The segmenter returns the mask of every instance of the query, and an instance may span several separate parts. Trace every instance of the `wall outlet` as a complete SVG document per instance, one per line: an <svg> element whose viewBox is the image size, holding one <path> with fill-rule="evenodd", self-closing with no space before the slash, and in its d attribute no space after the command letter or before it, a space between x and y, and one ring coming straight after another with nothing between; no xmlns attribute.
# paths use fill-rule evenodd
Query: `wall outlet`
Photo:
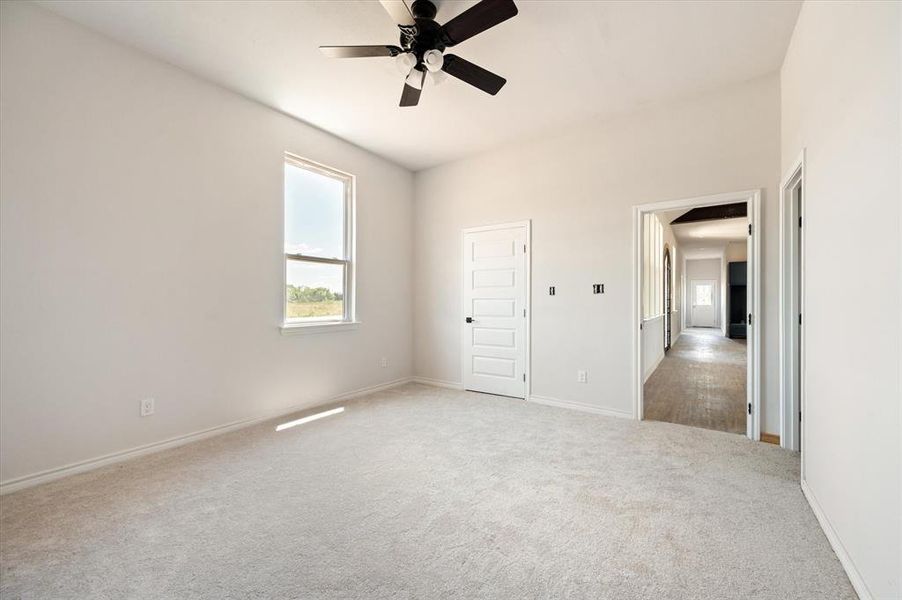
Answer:
<svg viewBox="0 0 902 600"><path fill-rule="evenodd" d="M381 368L387 368L388 366L388 358L386 357L382 357L380 361L380 364Z"/></svg>
<svg viewBox="0 0 902 600"><path fill-rule="evenodd" d="M585 370L578 370L577 373L577 382L580 383L587 383L587 371Z"/></svg>
<svg viewBox="0 0 902 600"><path fill-rule="evenodd" d="M145 398L140 401L140 416L145 417L154 414L155 408L155 402L153 398Z"/></svg>

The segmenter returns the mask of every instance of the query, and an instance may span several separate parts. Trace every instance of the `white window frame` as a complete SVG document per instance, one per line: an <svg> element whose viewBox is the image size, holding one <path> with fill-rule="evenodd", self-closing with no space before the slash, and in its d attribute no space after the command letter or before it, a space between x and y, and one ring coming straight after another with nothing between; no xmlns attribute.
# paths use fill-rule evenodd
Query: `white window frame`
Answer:
<svg viewBox="0 0 902 600"><path fill-rule="evenodd" d="M283 280L281 291L282 311L282 322L281 329L283 333L319 333L355 329L359 322L356 317L356 179L353 175L287 152L284 154L283 171L290 166L300 168L341 181L345 188L344 209L345 220L344 227L344 237L345 257L341 259L326 258L285 252L285 206L287 201L283 184L281 253ZM321 319L289 320L287 313L287 301L286 297L288 260L311 263L341 265L344 271L343 314L340 319L325 320Z"/></svg>

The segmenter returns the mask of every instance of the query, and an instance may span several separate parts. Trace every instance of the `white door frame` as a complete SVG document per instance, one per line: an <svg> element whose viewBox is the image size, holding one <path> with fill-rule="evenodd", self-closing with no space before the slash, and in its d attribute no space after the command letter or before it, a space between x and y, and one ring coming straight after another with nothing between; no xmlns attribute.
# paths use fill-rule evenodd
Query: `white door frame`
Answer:
<svg viewBox="0 0 902 600"><path fill-rule="evenodd" d="M761 300L760 215L761 189L742 191L638 205L633 207L633 307L632 316L634 325L632 329L634 418L641 420L644 416L642 364L642 337L641 333L642 313L642 219L644 214L668 210L744 202L748 203L748 220L751 226L748 278L749 294L747 310L753 320L748 327L747 398L751 413L747 423L747 437L756 441L760 440L760 399L761 393L760 358Z"/></svg>
<svg viewBox="0 0 902 600"><path fill-rule="evenodd" d="M801 451L800 442L795 432L800 431L799 412L804 412L805 383L804 325L801 331L797 328L792 302L793 298L792 292L794 288L801 292L799 311L804 316L805 296L804 291L805 235L801 236L799 281L796 281L791 246L796 242L799 231L796 212L792 204L792 188L801 183L802 190L801 201L803 216L806 199L805 178L805 153L804 148L781 179L779 208L780 222L780 236L779 240L780 262L779 287L780 307L779 335L780 355L779 391L780 395L780 446L787 449ZM795 382L795 374L792 362L795 347L799 348L799 381ZM798 399L793 392L796 383L800 384L800 393ZM804 480L804 452L802 458L802 477ZM803 417L801 427L805 422Z"/></svg>
<svg viewBox="0 0 902 600"><path fill-rule="evenodd" d="M461 329L461 350L460 355L461 381L463 386L465 368L464 359L464 350L466 343L466 335L461 324L467 311L466 301L463 293L466 274L464 267L465 261L465 236L469 233L526 227L525 276L526 314L525 333L525 378L524 401L528 401L530 397L531 385L531 219L519 221L462 228L460 242L461 253L460 257L461 307L461 312L458 318L458 325Z"/></svg>

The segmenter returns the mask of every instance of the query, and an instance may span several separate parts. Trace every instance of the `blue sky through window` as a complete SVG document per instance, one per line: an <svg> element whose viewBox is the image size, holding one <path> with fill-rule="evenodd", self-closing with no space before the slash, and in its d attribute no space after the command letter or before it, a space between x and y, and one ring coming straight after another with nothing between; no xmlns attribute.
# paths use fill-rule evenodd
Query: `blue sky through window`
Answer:
<svg viewBox="0 0 902 600"><path fill-rule="evenodd" d="M344 258L344 182L290 164L286 164L285 171L285 240L287 253L297 253L328 258Z"/></svg>
<svg viewBox="0 0 902 600"><path fill-rule="evenodd" d="M285 167L285 253L329 258L344 258L345 185L342 181L287 163ZM300 264L295 261L288 261L288 283L295 285L305 285L309 287L326 287L335 292L342 292L343 285L342 268L331 265Z"/></svg>

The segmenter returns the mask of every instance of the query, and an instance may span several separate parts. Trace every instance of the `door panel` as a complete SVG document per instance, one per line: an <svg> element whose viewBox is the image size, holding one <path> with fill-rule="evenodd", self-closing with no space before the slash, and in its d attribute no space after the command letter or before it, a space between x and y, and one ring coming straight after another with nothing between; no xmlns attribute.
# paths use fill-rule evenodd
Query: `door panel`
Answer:
<svg viewBox="0 0 902 600"><path fill-rule="evenodd" d="M516 348L516 335L514 331L507 329L497 329L481 327L473 327L472 344L480 346L492 346L510 348Z"/></svg>
<svg viewBox="0 0 902 600"><path fill-rule="evenodd" d="M526 348L526 256L527 233L525 224L494 229L465 232L463 238L463 302L465 321L463 325L463 381L465 389L502 395L525 398Z"/></svg>

